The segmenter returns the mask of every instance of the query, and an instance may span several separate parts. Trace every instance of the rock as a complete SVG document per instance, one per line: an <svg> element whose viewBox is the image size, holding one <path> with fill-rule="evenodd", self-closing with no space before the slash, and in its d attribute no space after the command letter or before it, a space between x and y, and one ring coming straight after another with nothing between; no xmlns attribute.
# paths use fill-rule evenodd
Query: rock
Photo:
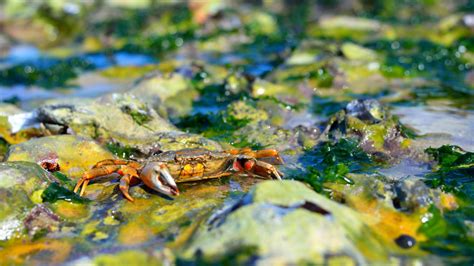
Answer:
<svg viewBox="0 0 474 266"><path fill-rule="evenodd" d="M113 266L116 265L163 265L158 258L153 255L155 254L147 254L146 252L138 250L131 250L119 252L115 254L104 254L97 256L93 259L93 265ZM81 265L83 263L79 262L77 265Z"/></svg>
<svg viewBox="0 0 474 266"><path fill-rule="evenodd" d="M0 165L0 240L7 240L22 234L23 223L23 219L27 216L28 210L34 207L34 203L40 203L42 193L48 184L57 180L37 164L28 162L2 162Z"/></svg>
<svg viewBox="0 0 474 266"><path fill-rule="evenodd" d="M341 47L342 52L347 59L352 60L369 61L376 60L377 56L376 52L370 49L360 46L356 44L347 42L348 43L344 43Z"/></svg>
<svg viewBox="0 0 474 266"><path fill-rule="evenodd" d="M227 114L234 119L240 120L244 120L248 121L252 123L256 123L256 122L268 120L268 115L264 110L258 109L253 106L249 103L244 101L236 101L234 102L228 106L227 110Z"/></svg>
<svg viewBox="0 0 474 266"><path fill-rule="evenodd" d="M386 112L378 101L373 99L368 99L366 100L355 100L348 103L345 109L348 115L354 116L363 121L368 121L373 123L378 122L384 119L384 116Z"/></svg>
<svg viewBox="0 0 474 266"><path fill-rule="evenodd" d="M60 218L56 215L47 207L43 204L38 204L30 211L24 220L24 225L27 230L30 237L34 237L38 235L55 231L59 230Z"/></svg>
<svg viewBox="0 0 474 266"><path fill-rule="evenodd" d="M114 158L114 156L90 138L86 137L67 135L59 135L57 136L51 136L34 139L16 145L10 146L9 150L6 156L6 161L26 161L40 164L46 162L55 163L59 164L59 170L69 176L77 177L81 176L83 172L89 169L99 161Z"/></svg>
<svg viewBox="0 0 474 266"><path fill-rule="evenodd" d="M340 111L331 117L326 127L325 132L329 138L333 139L346 138L356 138L359 142L359 146L366 152L377 157L379 159L386 160L390 160L398 158L411 152L410 148L411 140L403 129L403 127L396 118L389 113L380 103L372 99L365 100L356 100L349 102L345 109Z"/></svg>
<svg viewBox="0 0 474 266"><path fill-rule="evenodd" d="M319 264L328 263L333 259L337 260L342 259L347 263L363 264L379 260L383 261L385 251L376 238L367 227L357 213L349 208L332 201L316 193L298 181L266 181L258 184L241 200L235 204L211 217L207 222L199 227L188 243L181 251L180 256L187 260L201 259L205 262L215 262L238 251L246 251L248 262L263 264L296 264L306 262Z"/></svg>
<svg viewBox="0 0 474 266"><path fill-rule="evenodd" d="M16 114L24 112L22 110L15 105L6 103L0 103L0 116L7 116Z"/></svg>
<svg viewBox="0 0 474 266"><path fill-rule="evenodd" d="M167 114L174 116L187 114L192 108L192 101L198 96L191 83L191 80L178 73L173 73L168 75L164 75L160 73L152 72L151 74L147 75L138 82L129 92L130 94L134 95L139 99L152 106L155 110L160 111L164 108Z"/></svg>
<svg viewBox="0 0 474 266"><path fill-rule="evenodd" d="M7 143L14 144L20 143L29 139L33 137L42 136L46 133L44 129L39 126L36 122L34 113L29 112L25 112L12 105L2 104L0 107L0 138L4 139Z"/></svg>
<svg viewBox="0 0 474 266"><path fill-rule="evenodd" d="M41 107L37 110L39 121L44 123L48 126L49 124L64 126L70 133L74 133L79 135L105 139L112 138L119 140L136 139L146 139L153 132L163 132L176 130L176 128L167 121L159 116L156 112L143 102L131 95L123 94L112 94L97 99L91 102L78 102L74 104L69 104L47 105Z"/></svg>
<svg viewBox="0 0 474 266"><path fill-rule="evenodd" d="M284 86L286 85L272 83L265 80L257 79L252 86L252 97L275 97L280 100L286 103L290 104L307 103L310 99L303 94L297 87L291 86Z"/></svg>
<svg viewBox="0 0 474 266"><path fill-rule="evenodd" d="M376 31L380 30L383 26L379 21L363 18L358 17L342 16L327 16L321 18L319 22L319 26L324 29L348 29L356 31Z"/></svg>
<svg viewBox="0 0 474 266"><path fill-rule="evenodd" d="M221 147L216 143L196 135L188 134L181 132L173 125L168 121L158 115L157 112L144 102L129 94L111 94L89 102L85 101L81 101L71 104L53 104L40 107L37 111L37 120L45 125L45 127L56 133L62 134L66 133L93 138L102 142L112 142L120 144L122 146L128 146L142 150L159 147L159 149L166 150L182 148L202 147L212 149L218 149Z"/></svg>

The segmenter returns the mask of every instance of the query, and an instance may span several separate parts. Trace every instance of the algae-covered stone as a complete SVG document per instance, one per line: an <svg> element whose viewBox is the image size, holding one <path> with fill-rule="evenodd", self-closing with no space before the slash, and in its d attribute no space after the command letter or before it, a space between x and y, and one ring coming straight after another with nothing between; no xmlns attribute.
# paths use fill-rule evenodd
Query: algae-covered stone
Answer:
<svg viewBox="0 0 474 266"><path fill-rule="evenodd" d="M28 212L35 204L35 194L40 193L47 187L49 183L56 181L53 176L46 172L38 164L27 162L2 162L0 165L0 240L7 240L22 233L23 224L23 220L26 216Z"/></svg>
<svg viewBox="0 0 474 266"><path fill-rule="evenodd" d="M127 265L131 266L152 265L163 265L159 258L155 257L151 254L147 254L146 252L137 250L130 250L128 251L124 251L113 254L102 254L93 258L91 265L104 266ZM81 265L80 260L76 265Z"/></svg>
<svg viewBox="0 0 474 266"><path fill-rule="evenodd" d="M37 120L50 129L55 129L57 133L62 134L66 133L93 138L102 142L113 142L125 147L129 146L144 151L157 147L162 150L199 147L214 149L219 148L219 145L200 136L181 132L167 120L161 117L145 102L130 94L111 94L92 101L78 101L71 104L53 104L40 107L37 111Z"/></svg>
<svg viewBox="0 0 474 266"><path fill-rule="evenodd" d="M46 105L38 108L38 117L41 123L64 126L66 130L71 131L76 134L96 138L121 140L125 141L128 139L146 139L155 132L174 131L175 127L161 117L145 103L135 98L134 96L125 94L112 94L100 98L95 101L71 104Z"/></svg>
<svg viewBox="0 0 474 266"><path fill-rule="evenodd" d="M341 47L342 53L343 51L344 56L350 60L355 60L368 61L375 60L377 59L377 55L374 51L364 47L358 45L353 43L344 43Z"/></svg>
<svg viewBox="0 0 474 266"><path fill-rule="evenodd" d="M380 157L380 159L389 160L400 157L401 155L409 153L411 140L397 119L393 116L378 102L372 99L356 100L349 102L345 109L340 111L331 117L325 131L330 138L337 139L343 137L354 137L358 139L360 147L367 153Z"/></svg>
<svg viewBox="0 0 474 266"><path fill-rule="evenodd" d="M90 138L70 135L60 135L56 136L50 136L31 140L10 147L5 161L27 161L37 163L48 161L59 163L60 170L70 176L81 176L83 172L89 169L99 161L113 158L113 155Z"/></svg>
<svg viewBox="0 0 474 266"><path fill-rule="evenodd" d="M268 117L267 113L263 110L255 108L255 107L248 103L244 101L236 101L229 105L227 109L227 111L228 115L238 120L245 120L254 123L259 121L263 121L268 119Z"/></svg>
<svg viewBox="0 0 474 266"><path fill-rule="evenodd" d="M259 263L270 264L291 264L308 262L315 263L325 263L330 262L332 258L344 258L347 263L363 264L367 262L384 261L385 251L376 238L368 229L358 214L349 208L332 201L316 193L298 181L286 181L280 182L266 181L258 184L238 203L216 214L197 230L188 244L182 250L180 254L184 259L192 259L198 257L209 262L218 261L235 252L244 250L248 250L248 259Z"/></svg>
<svg viewBox="0 0 474 266"><path fill-rule="evenodd" d="M309 100L297 87L289 86L281 84L277 84L262 80L259 79L254 82L252 86L252 96L257 97L267 96L274 97L287 103L293 104L298 103L307 103Z"/></svg>
<svg viewBox="0 0 474 266"><path fill-rule="evenodd" d="M141 100L147 103L156 110L160 111L164 108L170 115L182 115L190 111L192 107L192 103L197 94L192 85L190 79L186 79L183 75L176 73L165 75L153 72L140 80L135 87L130 90L129 93L134 95Z"/></svg>
<svg viewBox="0 0 474 266"><path fill-rule="evenodd" d="M12 105L2 104L0 107L0 138L5 140L7 143L14 144L20 143L34 137L42 136L47 133L45 130L35 123L35 114L30 112L25 112Z"/></svg>

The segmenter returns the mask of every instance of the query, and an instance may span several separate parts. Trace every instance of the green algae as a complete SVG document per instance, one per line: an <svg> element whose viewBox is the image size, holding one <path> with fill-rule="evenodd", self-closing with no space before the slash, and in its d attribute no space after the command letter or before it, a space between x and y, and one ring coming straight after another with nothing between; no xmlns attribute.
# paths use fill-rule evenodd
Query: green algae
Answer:
<svg viewBox="0 0 474 266"><path fill-rule="evenodd" d="M43 191L41 197L43 202L52 202L52 203L57 201L60 200L68 201L78 203L86 203L90 201L86 199L79 196L68 188L64 188L64 187L57 183L52 183Z"/></svg>
<svg viewBox="0 0 474 266"><path fill-rule="evenodd" d="M307 161L309 159L312 166L307 169L307 173L295 175L293 178L307 183L316 191L320 193L331 190L324 183L331 183L354 184L354 182L347 174L360 172L363 170L368 170L375 165L370 156L359 147L356 139L346 139L344 138L335 143L328 142L322 143L305 155Z"/></svg>

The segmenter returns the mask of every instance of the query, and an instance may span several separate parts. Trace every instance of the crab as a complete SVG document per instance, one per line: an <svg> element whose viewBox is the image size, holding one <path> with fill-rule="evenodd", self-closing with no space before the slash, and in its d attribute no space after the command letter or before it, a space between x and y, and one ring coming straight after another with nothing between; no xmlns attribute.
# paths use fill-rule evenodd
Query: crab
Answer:
<svg viewBox="0 0 474 266"><path fill-rule="evenodd" d="M176 196L180 194L176 183L195 181L208 179L219 178L235 174L244 174L252 177L256 176L271 179L281 180L283 175L274 165L282 165L283 161L276 150L272 149L267 149L255 151L248 148L223 151L212 151L205 149L195 148L197 149L185 149L174 151L168 151L154 155L142 161L138 161L114 159L103 160L94 165L91 169L85 172L74 188L75 194L80 190L79 195L83 196L86 188L90 181L96 178L109 175L116 173L120 176L119 188L126 199L132 202L135 200L129 195L129 189L130 185L141 181L148 187L163 194L171 196Z"/></svg>

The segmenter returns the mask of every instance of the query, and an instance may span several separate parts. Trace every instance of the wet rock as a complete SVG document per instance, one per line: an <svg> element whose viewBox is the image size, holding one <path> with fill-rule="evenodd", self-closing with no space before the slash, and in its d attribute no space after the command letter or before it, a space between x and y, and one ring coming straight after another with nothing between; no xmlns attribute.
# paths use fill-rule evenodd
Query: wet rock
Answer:
<svg viewBox="0 0 474 266"><path fill-rule="evenodd" d="M228 106L227 110L227 114L230 116L234 119L241 120L245 120L254 123L261 121L267 120L268 119L268 115L264 110L258 109L250 104L250 103L243 101L236 101L234 102Z"/></svg>
<svg viewBox="0 0 474 266"><path fill-rule="evenodd" d="M184 115L192 109L192 101L198 96L191 83L191 80L178 73L174 73L166 75L156 72L152 72L140 80L129 92L130 94L134 95L139 99L153 107L156 110L161 112L165 111L167 115L174 116Z"/></svg>
<svg viewBox="0 0 474 266"><path fill-rule="evenodd" d="M399 237L394 240L398 246L399 246L402 248L407 249L411 248L416 244L416 240L412 237L408 235L400 235Z"/></svg>
<svg viewBox="0 0 474 266"><path fill-rule="evenodd" d="M376 31L381 29L383 25L378 21L364 18L345 16L328 16L322 18L319 22L320 26L325 29L335 28L339 28L355 30L372 31Z"/></svg>
<svg viewBox="0 0 474 266"><path fill-rule="evenodd" d="M368 121L372 123L379 122L384 119L385 111L382 106L377 100L371 99L365 100L355 100L348 103L345 109L348 115L354 116L363 121Z"/></svg>
<svg viewBox="0 0 474 266"><path fill-rule="evenodd" d="M281 84L277 84L273 83L263 80L258 79L253 83L252 88L252 95L255 97L275 97L280 100L286 103L290 104L307 103L309 100L297 87L293 86L288 86Z"/></svg>
<svg viewBox="0 0 474 266"><path fill-rule="evenodd" d="M365 100L355 100L350 102L345 109L340 111L331 117L325 130L329 138L334 139L338 139L342 137L352 137L358 139L360 147L366 152L377 157L377 159L388 160L399 158L403 155L410 153L410 140L407 134L403 131L402 126L395 117L391 116L389 112L382 107L380 103L371 99Z"/></svg>
<svg viewBox="0 0 474 266"><path fill-rule="evenodd" d="M51 136L34 139L15 145L11 146L6 156L6 161L25 161L37 163L43 163L57 164L62 172L70 176L77 177L81 176L83 172L89 169L99 161L114 158L112 154L103 148L93 140L87 137L68 135L60 135L56 136Z"/></svg>
<svg viewBox="0 0 474 266"><path fill-rule="evenodd" d="M56 215L47 207L43 204L38 204L31 210L23 221L26 228L30 237L34 237L43 234L56 231L59 229L60 222L60 218Z"/></svg>
<svg viewBox="0 0 474 266"><path fill-rule="evenodd" d="M41 203L41 195L48 184L57 180L38 165L34 163L26 162L2 162L0 165L0 240L7 240L17 236L21 236L23 227L23 219L27 216L28 210L34 207L34 203Z"/></svg>
<svg viewBox="0 0 474 266"><path fill-rule="evenodd" d="M147 254L146 252L137 250L130 250L128 251L124 251L113 254L102 254L98 256L94 257L91 264L96 265L110 266L119 265L163 265L159 257L155 257L155 254ZM82 265L85 263L82 261L78 261L76 265Z"/></svg>
<svg viewBox="0 0 474 266"><path fill-rule="evenodd" d="M367 61L376 60L377 58L377 54L373 50L357 45L353 43L345 43L341 46L341 50L345 57L350 60L354 60Z"/></svg>
<svg viewBox="0 0 474 266"><path fill-rule="evenodd" d="M6 103L0 103L0 116L7 116L16 114L21 113L24 111L22 110L15 105Z"/></svg>
<svg viewBox="0 0 474 266"><path fill-rule="evenodd" d="M113 94L98 99L92 102L87 102L72 104L44 105L38 109L38 119L47 126L50 124L64 126L68 133L74 133L79 135L105 139L109 138L122 139L130 139L145 138L150 135L150 132L162 132L175 130L174 126L159 116L153 109L133 96L125 94Z"/></svg>
<svg viewBox="0 0 474 266"><path fill-rule="evenodd" d="M4 104L0 106L0 138L4 139L7 143L14 144L20 143L34 137L42 136L47 133L41 126L36 123L35 116L32 112L25 112L12 105Z"/></svg>
<svg viewBox="0 0 474 266"><path fill-rule="evenodd" d="M311 25L308 29L308 33L313 36L325 36L340 39L365 40L369 40L381 35L388 26L376 20L358 17L346 16L322 16L320 19L318 24Z"/></svg>
<svg viewBox="0 0 474 266"><path fill-rule="evenodd" d="M396 183L393 188L394 194L393 203L395 208L399 209L403 211L407 211L411 212L416 210L422 207L428 207L432 204L439 203L437 204L439 207L440 195L441 195L440 191L434 190L427 187L425 183L420 180L407 179Z"/></svg>
<svg viewBox="0 0 474 266"><path fill-rule="evenodd" d="M344 258L347 263L359 263L364 264L370 261L383 260L384 249L368 229L357 213L346 207L330 200L316 193L301 183L294 181L286 181L280 182L266 181L258 184L240 201L229 208L217 213L196 231L189 242L180 253L183 258L188 259L198 258L208 262L215 262L235 252L247 250L247 262L292 264L305 262L320 263L328 263L333 259Z"/></svg>
<svg viewBox="0 0 474 266"><path fill-rule="evenodd" d="M285 150L299 146L298 137L293 134L292 131L279 127L270 125L262 121L262 122L255 123L249 124L237 130L233 133L235 141L239 141L240 138L242 138L242 142L246 141L249 143L263 147L270 147L275 148L279 150Z"/></svg>
<svg viewBox="0 0 474 266"><path fill-rule="evenodd" d="M212 149L219 148L219 145L196 135L182 133L168 121L158 115L157 112L144 102L129 94L111 94L90 102L77 102L73 104L56 104L41 106L37 111L37 120L45 125L46 128L53 129L61 128L58 133L62 134L66 133L89 137L93 138L102 142L112 142L117 143L123 146L128 146L145 150L151 145L159 144L160 149L165 150L173 149L179 147L203 147Z"/></svg>

